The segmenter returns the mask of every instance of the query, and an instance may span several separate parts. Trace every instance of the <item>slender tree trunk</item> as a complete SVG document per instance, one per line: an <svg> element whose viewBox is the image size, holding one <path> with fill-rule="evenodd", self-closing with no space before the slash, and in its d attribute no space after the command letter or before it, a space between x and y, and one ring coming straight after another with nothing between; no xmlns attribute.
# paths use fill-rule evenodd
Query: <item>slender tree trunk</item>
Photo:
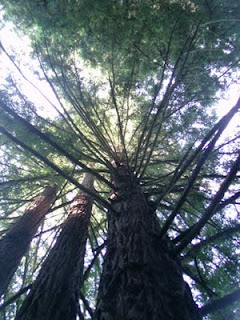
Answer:
<svg viewBox="0 0 240 320"><path fill-rule="evenodd" d="M56 199L56 187L50 187L50 186L45 189L43 193L36 197L35 201L31 204L22 217L20 217L16 223L6 234L0 241L0 296L4 293L11 279L19 264L21 259L26 252L30 244L32 239L36 232L42 220L48 211L51 205Z"/></svg>
<svg viewBox="0 0 240 320"><path fill-rule="evenodd" d="M60 234L52 250L44 263L36 280L30 292L16 316L16 320L71 320L76 319L78 308L79 290L86 243L88 232L88 228L90 220L93 198L85 193L79 193L72 205L69 211L69 215L63 226ZM85 187L93 190L93 176L87 175L83 183Z"/></svg>
<svg viewBox="0 0 240 320"><path fill-rule="evenodd" d="M173 246L167 238L159 239L160 227L154 213L151 209L135 177L130 173L124 165L120 165L116 170L118 174L113 178L117 191L110 196L115 211L109 213L109 224L107 246L107 250L103 267L103 272L100 283L96 314L96 319L101 320L150 320L193 320L197 318L198 310L192 298L190 290L183 279L180 262L173 254Z"/></svg>

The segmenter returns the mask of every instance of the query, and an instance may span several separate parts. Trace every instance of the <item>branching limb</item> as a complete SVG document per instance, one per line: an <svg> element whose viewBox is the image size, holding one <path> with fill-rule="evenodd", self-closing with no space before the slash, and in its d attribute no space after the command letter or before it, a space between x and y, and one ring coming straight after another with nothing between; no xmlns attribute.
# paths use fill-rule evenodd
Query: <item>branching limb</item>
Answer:
<svg viewBox="0 0 240 320"><path fill-rule="evenodd" d="M26 292L31 288L32 284L30 284L25 287L21 289L14 295L1 305L0 306L0 311L1 311L16 300L22 295Z"/></svg>
<svg viewBox="0 0 240 320"><path fill-rule="evenodd" d="M104 182L109 186L112 188L112 184L98 173L93 170L86 165L82 162L77 159L67 151L64 149L57 143L49 137L49 136L42 132L26 120L17 114L17 113L2 102L0 104L0 108L1 108L16 119L28 129L53 147L63 155L73 162L74 164L78 165L82 168L87 172L93 175L100 180Z"/></svg>
<svg viewBox="0 0 240 320"><path fill-rule="evenodd" d="M230 305L239 300L240 300L240 289L237 289L232 293L223 297L204 306L200 308L200 319L204 316L210 313L213 313Z"/></svg>
<svg viewBox="0 0 240 320"><path fill-rule="evenodd" d="M95 192L92 191L85 187L76 180L71 176L65 172L38 152L27 145L11 134L1 126L0 127L0 132L7 136L12 141L20 146L25 150L31 153L32 154L51 168L76 186L81 190L86 193L93 197L102 204L106 207L109 208L113 209L109 203Z"/></svg>
<svg viewBox="0 0 240 320"><path fill-rule="evenodd" d="M201 230L202 228L208 221L216 212L219 207L219 204L223 197L225 193L228 189L231 183L235 178L238 171L240 167L240 152L237 158L229 172L229 173L216 194L200 220L194 225L186 236L180 243L177 250L176 249L176 253L180 253L192 240Z"/></svg>
<svg viewBox="0 0 240 320"><path fill-rule="evenodd" d="M183 258L183 260L184 260L191 257L192 258L196 257L196 256L201 249L206 246L213 243L221 238L225 238L230 236L240 231L240 224L237 225L233 227L227 228L213 235L197 244L192 246L192 247Z"/></svg>
<svg viewBox="0 0 240 320"><path fill-rule="evenodd" d="M80 298L82 301L86 309L90 315L93 320L94 318L94 313L89 304L87 300L82 292L80 292Z"/></svg>
<svg viewBox="0 0 240 320"><path fill-rule="evenodd" d="M198 162L196 168L195 168L183 193L179 199L174 209L168 218L161 231L161 236L164 236L172 222L179 212L189 193L200 171L207 159L211 153L217 141L229 122L235 114L240 108L240 98L237 104L230 111L227 115L225 115L215 127L217 132L201 157ZM234 167L234 178L238 170L236 163L233 167ZM212 129L207 136L208 137L213 135L216 131ZM200 145L204 146L207 143L206 136ZM201 149L197 148L197 153L201 151ZM222 198L218 198L218 205ZM222 193L224 194L226 190ZM238 164L238 159L237 162ZM211 131L211 135L210 134Z"/></svg>

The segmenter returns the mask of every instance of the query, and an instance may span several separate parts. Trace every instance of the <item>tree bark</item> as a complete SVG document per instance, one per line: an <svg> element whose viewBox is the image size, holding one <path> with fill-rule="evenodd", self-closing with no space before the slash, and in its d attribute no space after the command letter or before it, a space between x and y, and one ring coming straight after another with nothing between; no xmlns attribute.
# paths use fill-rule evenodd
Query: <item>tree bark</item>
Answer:
<svg viewBox="0 0 240 320"><path fill-rule="evenodd" d="M62 227L61 232L54 246L42 267L38 276L17 315L15 320L71 320L76 319L76 315L78 310L78 304L81 275L85 251L86 242L88 234L88 228L90 221L91 211L93 202L93 198L85 193L79 193L72 205L69 211L69 215ZM83 183L84 186L93 190L93 176L87 175Z"/></svg>
<svg viewBox="0 0 240 320"><path fill-rule="evenodd" d="M30 244L32 239L36 232L42 220L48 211L51 205L56 199L56 187L50 187L50 186L45 189L43 193L36 197L35 201L31 204L22 217L20 217L16 223L6 234L0 241L0 297L6 289L22 258L26 252Z"/></svg>
<svg viewBox="0 0 240 320"><path fill-rule="evenodd" d="M136 178L128 170L124 165L119 165L116 169L116 175L113 180L117 191L110 196L115 212L109 212L107 248L103 268L103 272L100 283L96 314L96 319L101 320L149 320L184 320L193 320L198 318L198 310L194 302L189 288L183 279L180 261L174 254L174 248L166 236L160 240L160 227L154 212L149 206Z"/></svg>

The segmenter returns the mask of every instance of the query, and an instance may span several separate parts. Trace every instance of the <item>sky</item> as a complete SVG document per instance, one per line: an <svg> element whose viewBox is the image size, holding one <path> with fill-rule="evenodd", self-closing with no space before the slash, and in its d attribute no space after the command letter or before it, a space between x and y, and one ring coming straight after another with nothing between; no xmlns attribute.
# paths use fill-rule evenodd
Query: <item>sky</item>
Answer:
<svg viewBox="0 0 240 320"><path fill-rule="evenodd" d="M0 74L2 75L0 78L0 89L6 82L6 77L10 75L17 83L21 88L21 90L28 98L32 102L38 107L38 113L42 116L47 116L53 119L57 114L57 113L46 100L43 95L44 95L55 105L59 107L59 104L46 80L39 80L38 74L43 77L37 60L31 57L31 49L29 37L22 35L20 36L14 32L14 27L12 23L8 22L0 31L0 39L1 43L9 54L15 53L16 57L16 62L23 74L28 80L24 79L17 69L10 60L4 53L0 54Z"/></svg>

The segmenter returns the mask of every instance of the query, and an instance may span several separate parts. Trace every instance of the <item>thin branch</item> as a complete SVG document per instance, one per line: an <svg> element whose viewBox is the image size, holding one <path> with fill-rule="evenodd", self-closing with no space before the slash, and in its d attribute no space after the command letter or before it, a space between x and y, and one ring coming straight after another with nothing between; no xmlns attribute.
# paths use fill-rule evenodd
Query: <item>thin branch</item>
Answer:
<svg viewBox="0 0 240 320"><path fill-rule="evenodd" d="M31 288L32 284L29 284L29 285L21 289L14 295L1 305L0 306L0 311L1 311L16 300L22 295L26 292Z"/></svg>
<svg viewBox="0 0 240 320"><path fill-rule="evenodd" d="M111 206L104 198L100 197L97 193L92 191L85 187L72 177L62 170L60 168L50 161L45 157L35 150L21 141L11 134L1 126L0 127L0 132L1 132L5 135L12 140L12 141L31 153L40 160L46 164L55 171L59 173L60 175L64 177L70 182L77 186L79 189L88 194L94 198L106 207L112 209L110 210L114 210Z"/></svg>
<svg viewBox="0 0 240 320"><path fill-rule="evenodd" d="M203 227L214 214L215 214L219 207L219 204L225 193L228 189L231 183L235 178L240 166L240 152L238 156L238 157L231 168L226 178L220 187L218 191L214 197L212 201L206 210L202 217L191 229L187 235L183 239L180 243L176 251L176 253L180 253L192 240L199 233Z"/></svg>
<svg viewBox="0 0 240 320"><path fill-rule="evenodd" d="M161 231L161 236L164 236L172 222L179 212L188 195L191 190L194 183L195 182L202 167L211 153L217 141L222 133L223 132L234 115L238 110L240 107L240 100L239 98L237 105L232 108L228 114L223 117L217 125L217 130L216 134L211 141L201 157L200 158L195 169L194 170L183 193L179 199L174 209L170 215L167 219ZM206 137L205 137L200 145L204 146L207 141L206 142ZM198 147L196 151L200 152L200 151ZM208 132L207 137L211 134L209 133ZM215 132L212 130L210 130L210 132ZM155 205L158 206L158 203ZM214 127L216 128L216 124ZM187 163L189 162L188 160Z"/></svg>
<svg viewBox="0 0 240 320"><path fill-rule="evenodd" d="M218 209L217 209L218 211L221 210L227 206L228 205L237 203L236 202L236 198L237 200L240 196L240 191L238 192L237 192L229 198L226 199L220 203ZM237 178L239 177L237 176L236 176Z"/></svg>
<svg viewBox="0 0 240 320"><path fill-rule="evenodd" d="M182 259L184 260L190 257L190 258L194 258L202 248L222 238L226 238L240 231L240 224L235 225L237 226L227 228L209 237L197 244L192 246L191 248Z"/></svg>
<svg viewBox="0 0 240 320"><path fill-rule="evenodd" d="M94 313L89 304L89 303L81 291L80 292L80 298L84 304L84 305L86 309L90 315L93 320L94 318Z"/></svg>
<svg viewBox="0 0 240 320"><path fill-rule="evenodd" d="M51 139L48 135L42 132L34 126L29 122L20 116L12 109L2 102L0 102L0 108L1 108L5 111L11 115L21 123L32 132L38 136L43 140L49 144L75 164L80 166L82 168L87 172L93 175L97 178L105 183L110 187L113 188L112 184L102 176L101 175L90 168L82 162L77 159L57 143Z"/></svg>
<svg viewBox="0 0 240 320"><path fill-rule="evenodd" d="M13 58L8 53L1 42L0 43L0 47L18 71L25 81L27 81L34 89L38 91L43 98L61 115L62 117L62 115L59 111L55 106L41 90L32 82L26 77L20 68L15 62Z"/></svg>
<svg viewBox="0 0 240 320"><path fill-rule="evenodd" d="M82 132L74 122L74 121L63 105L59 96L52 82L48 77L42 64L40 58L38 58L39 63L42 70L46 79L52 90L62 109L66 115L67 119L66 119L64 115L57 110L59 113L63 118L71 129L73 128L78 134L81 141L92 154L98 159L101 164L102 160L96 155L100 152L99 148L98 148L94 145L95 143L87 137ZM47 51L48 59L51 69L53 72L60 86L66 94L65 90L65 86L62 83L54 67L48 50L48 46L46 40L45 41L46 49ZM74 107L75 105L70 95L70 97L69 98ZM107 166L109 164L108 163L104 156L101 154L106 163ZM69 121L69 123L68 123L67 118Z"/></svg>
<svg viewBox="0 0 240 320"><path fill-rule="evenodd" d="M134 172L135 170L138 162L138 158L140 154L141 149L143 149L144 143L146 144L144 141L145 134L148 130L147 138L146 136L146 141L150 138L151 134L149 134L148 126L149 120L155 105L156 100L159 94L162 87L165 76L165 71L169 68L168 61L170 54L170 53L172 42L173 37L178 21L180 18L182 11L181 11L178 16L171 31L171 32L167 46L166 54L164 59L164 64L162 70L161 69L161 74L159 82L155 90L151 105L150 106L149 110L144 119L144 126L139 139L136 153L135 158L135 163L133 169ZM172 75L172 76L169 82L168 87L165 93L165 96L172 82L173 78L174 71L177 67L180 55L179 56L176 61ZM159 111L159 109L153 120L153 124L151 125L150 130L153 128L158 117ZM145 156L143 156L140 162L140 163L138 171L139 173L141 166L141 162L143 161L144 157ZM134 44L134 45L143 55L143 51L141 51L139 47ZM160 52L159 50L160 54L161 56L161 50ZM145 145L145 150L147 149ZM160 105L159 108L160 110Z"/></svg>
<svg viewBox="0 0 240 320"><path fill-rule="evenodd" d="M221 298L201 307L199 311L200 311L200 319L204 316L210 313L213 313L230 305L239 300L240 300L240 289L237 289L232 293Z"/></svg>
<svg viewBox="0 0 240 320"><path fill-rule="evenodd" d="M87 279L92 268L96 260L103 249L106 245L106 241L96 249L94 256L91 262L88 266L83 275L82 279L82 283Z"/></svg>
<svg viewBox="0 0 240 320"><path fill-rule="evenodd" d="M183 272L187 275L194 281L204 289L205 291L209 296L210 297L217 296L217 295L212 289L208 287L207 283L201 279L200 279L195 275L193 273L190 269L189 267L185 266L183 266Z"/></svg>

